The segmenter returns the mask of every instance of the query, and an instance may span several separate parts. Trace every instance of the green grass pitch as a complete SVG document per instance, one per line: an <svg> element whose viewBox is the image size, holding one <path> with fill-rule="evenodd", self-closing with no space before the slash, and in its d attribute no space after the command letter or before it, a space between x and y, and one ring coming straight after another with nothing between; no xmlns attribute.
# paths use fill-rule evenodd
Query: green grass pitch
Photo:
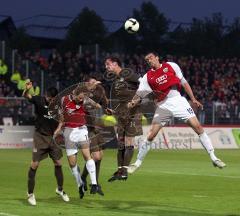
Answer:
<svg viewBox="0 0 240 216"><path fill-rule="evenodd" d="M148 154L144 163L138 171L129 177L127 181L119 181L108 184L107 180L116 168L116 150L105 150L102 164L100 181L105 194L104 198L98 195L90 195L89 190L82 201L79 198L76 185L67 163L66 159L66 155L64 155L63 165L65 178L64 187L71 199L69 203L64 203L55 193L56 183L53 169L53 165L50 159L46 159L41 163L37 173L35 193L37 201L37 207L29 206L26 200L27 173L31 156L31 150L0 150L0 215L11 216L24 216L37 215L46 216L50 215L59 216L78 215L111 216L115 215L128 216L138 216L142 215L147 216L157 215L170 216L235 216L240 215L240 150L217 150L216 153L228 166L222 170L213 167L208 156L204 150L172 150L152 151ZM83 163L81 158L79 163L82 168Z"/></svg>

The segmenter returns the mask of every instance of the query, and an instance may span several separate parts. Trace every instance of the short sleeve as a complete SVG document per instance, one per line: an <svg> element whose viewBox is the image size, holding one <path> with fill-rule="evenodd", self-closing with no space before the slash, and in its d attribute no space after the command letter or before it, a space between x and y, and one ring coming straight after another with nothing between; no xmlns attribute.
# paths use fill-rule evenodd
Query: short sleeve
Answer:
<svg viewBox="0 0 240 216"><path fill-rule="evenodd" d="M140 83L137 91L136 94L142 98L146 96L147 95L152 92L152 90L148 83L147 76L147 74L146 74L141 78L139 78Z"/></svg>
<svg viewBox="0 0 240 216"><path fill-rule="evenodd" d="M184 78L183 75L183 74L178 64L177 64L173 62L167 62L174 70L176 74L176 75L180 80Z"/></svg>

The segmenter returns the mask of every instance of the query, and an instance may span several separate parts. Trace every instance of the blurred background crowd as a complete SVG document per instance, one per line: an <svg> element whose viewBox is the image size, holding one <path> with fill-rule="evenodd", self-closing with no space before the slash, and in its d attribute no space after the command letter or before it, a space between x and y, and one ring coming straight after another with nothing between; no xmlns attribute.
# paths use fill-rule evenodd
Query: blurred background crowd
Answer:
<svg viewBox="0 0 240 216"><path fill-rule="evenodd" d="M46 57L42 56L40 52L32 53L27 53L23 56L17 55L15 69L12 74L9 70L9 66L1 59L0 71L1 75L0 90L1 117L6 116L14 116L14 121L19 123L20 119L28 119L30 107L26 108L26 106L30 106L24 99L16 100L16 98L21 96L23 90L27 79L32 79L35 88L31 91L33 95L39 95L43 92L41 88L46 88L52 86L57 86L60 91L78 82L82 81L88 76L94 76L103 83L107 91L110 89L111 82L105 79L104 58L110 54L105 53L101 57L100 61L97 66L95 54L87 51L81 54L69 52L61 53L55 49ZM175 61L181 68L185 77L191 85L196 96L204 105L204 111L196 110L199 116L200 120L203 124L236 124L240 122L240 104L239 100L240 84L240 62L238 58L213 58L186 56L179 57L170 55L165 56L165 61ZM143 75L147 70L147 65L145 64L143 55L133 55L119 54L115 53L122 61L125 67L131 68L138 74ZM28 61L29 72L26 75L26 62ZM44 85L41 84L41 76L43 79ZM213 113L215 116L213 121ZM11 105L13 102L14 106Z"/></svg>
<svg viewBox="0 0 240 216"><path fill-rule="evenodd" d="M108 93L112 83L106 79L104 64L104 59L108 56L113 54L121 59L124 67L132 68L134 72L143 76L148 68L144 61L144 54L148 51L157 51L163 60L176 62L181 68L185 77L192 87L194 93L204 106L204 110L195 110L202 124L212 125L217 124L240 124L240 22L238 17L231 22L226 23L225 18L219 13L214 13L211 18L199 19L193 18L191 23L172 22L163 15L152 2L144 2L139 10L134 9L132 16L140 22L140 31L136 34L129 34L122 28L123 20L105 20L88 8L83 8L76 18L42 15L37 16L26 19L17 28L10 17L0 15L0 125L12 118L13 124L32 124L32 116L34 112L32 106L21 97L22 92L28 79L32 80L34 88L30 90L32 95L43 95L47 87L56 86L60 91L75 83L83 81L86 76L93 76L102 82Z"/></svg>

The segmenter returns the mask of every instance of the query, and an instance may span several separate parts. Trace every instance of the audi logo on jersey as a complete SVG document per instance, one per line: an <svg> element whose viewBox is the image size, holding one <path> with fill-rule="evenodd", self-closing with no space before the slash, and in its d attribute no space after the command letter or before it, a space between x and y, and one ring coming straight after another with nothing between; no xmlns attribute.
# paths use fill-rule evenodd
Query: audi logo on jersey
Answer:
<svg viewBox="0 0 240 216"><path fill-rule="evenodd" d="M70 114L71 114L77 109L69 109L71 108L67 109L67 113Z"/></svg>
<svg viewBox="0 0 240 216"><path fill-rule="evenodd" d="M80 109L81 107L81 105L76 104L74 108L69 108L71 107L67 105L66 107L66 111L69 115L73 114L73 112Z"/></svg>
<svg viewBox="0 0 240 216"><path fill-rule="evenodd" d="M165 83L166 82L167 82L166 78L167 80L167 75L163 75L161 76L156 79L156 83L161 84Z"/></svg>

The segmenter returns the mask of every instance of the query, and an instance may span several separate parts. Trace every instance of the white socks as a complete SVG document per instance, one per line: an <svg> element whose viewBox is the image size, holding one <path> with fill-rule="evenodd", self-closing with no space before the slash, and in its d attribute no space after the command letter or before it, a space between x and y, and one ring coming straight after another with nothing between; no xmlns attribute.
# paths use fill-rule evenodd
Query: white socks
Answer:
<svg viewBox="0 0 240 216"><path fill-rule="evenodd" d="M199 135L200 141L202 145L206 150L209 154L212 161L214 161L218 159L215 155L214 152L214 147L213 149L212 143L207 134L206 133L205 131L204 133L203 133Z"/></svg>
<svg viewBox="0 0 240 216"><path fill-rule="evenodd" d="M143 144L139 147L139 151L137 156L137 160L136 160L135 164L137 167L141 166L142 163L144 159L151 147L151 141L145 140Z"/></svg>
<svg viewBox="0 0 240 216"><path fill-rule="evenodd" d="M214 149L212 145L212 143L208 135L207 135L206 132L203 133L199 135L200 141L203 147L205 148L209 155L212 161L218 160L214 153ZM144 159L151 147L151 141L145 140L143 144L139 147L139 151L138 153L136 162L134 164L138 167L140 167Z"/></svg>
<svg viewBox="0 0 240 216"><path fill-rule="evenodd" d="M86 167L88 171L91 181L92 186L93 185L97 184L96 177L96 170L95 163L93 159L91 159L86 162Z"/></svg>
<svg viewBox="0 0 240 216"><path fill-rule="evenodd" d="M80 173L80 169L77 164L76 166L71 168L73 176L75 177L76 182L79 188L82 184L82 181Z"/></svg>
<svg viewBox="0 0 240 216"><path fill-rule="evenodd" d="M92 185L93 184L97 184L96 177L96 170L95 163L93 159L91 159L86 162L86 167L89 173ZM78 166L77 164L76 166L71 168L73 176L75 177L76 182L79 188L82 184L82 181L79 167Z"/></svg>

